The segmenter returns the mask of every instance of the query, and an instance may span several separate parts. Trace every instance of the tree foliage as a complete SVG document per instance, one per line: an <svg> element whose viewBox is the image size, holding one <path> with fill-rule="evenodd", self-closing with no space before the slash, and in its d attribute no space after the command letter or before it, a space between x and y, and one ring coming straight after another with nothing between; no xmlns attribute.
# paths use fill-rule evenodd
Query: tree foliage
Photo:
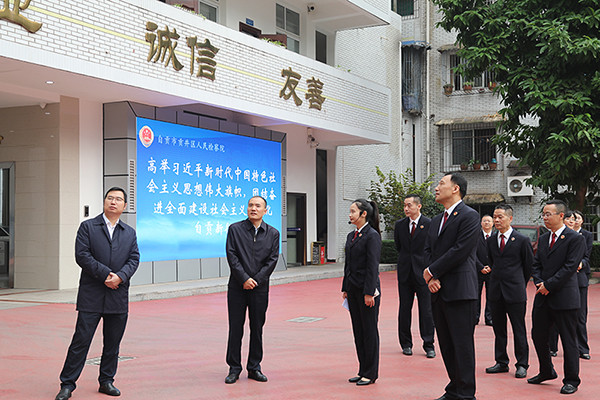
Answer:
<svg viewBox="0 0 600 400"><path fill-rule="evenodd" d="M583 209L587 198L591 202L600 192L600 72L598 66L600 62L600 0L559 0L555 1L523 0L433 0L439 7L443 17L439 25L449 31L456 28L461 48L459 55L467 60L468 65L459 66L459 72L472 76L480 74L486 69L494 73L499 85L496 90L503 100L501 131L494 140L501 150L518 158L523 165L531 166L533 178L527 182L540 187L550 196L564 199L577 209ZM527 116L539 120L539 126L532 126L522 123Z"/></svg>
<svg viewBox="0 0 600 400"><path fill-rule="evenodd" d="M422 183L415 182L413 179L413 172L410 168L404 173L397 175L394 171L390 171L387 176L376 166L376 172L379 180L371 182L369 198L377 202L380 214L385 223L385 231L390 232L394 230L394 225L397 220L405 217L404 210L404 199L407 194L418 194L422 199L422 205L421 212L425 215L431 217L440 213L444 210L443 206L435 202L435 198L431 191L432 182L432 174Z"/></svg>

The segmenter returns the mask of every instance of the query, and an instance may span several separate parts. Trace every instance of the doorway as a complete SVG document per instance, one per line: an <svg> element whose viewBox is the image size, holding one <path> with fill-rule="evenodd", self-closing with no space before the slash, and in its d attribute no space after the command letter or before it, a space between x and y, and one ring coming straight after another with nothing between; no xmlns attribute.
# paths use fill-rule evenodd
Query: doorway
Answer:
<svg viewBox="0 0 600 400"><path fill-rule="evenodd" d="M288 259L286 264L290 267L306 265L306 193L287 193L287 253Z"/></svg>
<svg viewBox="0 0 600 400"><path fill-rule="evenodd" d="M14 175L14 163L0 163L0 288L14 288L14 218L15 214L14 201Z"/></svg>

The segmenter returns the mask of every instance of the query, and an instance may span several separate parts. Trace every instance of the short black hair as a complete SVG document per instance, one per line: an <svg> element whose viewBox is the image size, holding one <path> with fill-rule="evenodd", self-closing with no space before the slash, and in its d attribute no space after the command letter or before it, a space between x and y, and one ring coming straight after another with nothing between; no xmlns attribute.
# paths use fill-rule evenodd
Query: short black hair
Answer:
<svg viewBox="0 0 600 400"><path fill-rule="evenodd" d="M407 194L404 198L405 200L411 198L413 198L416 203L418 204L422 204L422 200L420 195L416 194Z"/></svg>
<svg viewBox="0 0 600 400"><path fill-rule="evenodd" d="M252 196L249 200L249 203L252 199L256 198L260 198L264 201L265 207L266 209L267 205L267 201L264 197L257 195L256 196Z"/></svg>
<svg viewBox="0 0 600 400"><path fill-rule="evenodd" d="M555 207L558 213L562 213L566 214L568 208L565 202L561 200L555 200L548 200L550 201L546 202L546 205L555 205Z"/></svg>
<svg viewBox="0 0 600 400"><path fill-rule="evenodd" d="M581 211L577 210L573 210L573 215L577 214L577 215L581 216L582 220L585 220L584 214Z"/></svg>
<svg viewBox="0 0 600 400"><path fill-rule="evenodd" d="M449 175L451 180L454 184L458 185L460 191L461 199L465 197L467 192L467 181L460 173L456 172L449 172L445 174L445 176Z"/></svg>
<svg viewBox="0 0 600 400"><path fill-rule="evenodd" d="M505 214L509 216L513 216L513 208L508 204L506 204L502 203L504 204L499 204L495 207L495 211L497 209L501 209L505 211Z"/></svg>
<svg viewBox="0 0 600 400"><path fill-rule="evenodd" d="M109 189L106 191L104 198L105 201L107 197L110 192L115 191L119 191L123 193L124 203L127 203L127 194L123 188L119 187L113 187Z"/></svg>

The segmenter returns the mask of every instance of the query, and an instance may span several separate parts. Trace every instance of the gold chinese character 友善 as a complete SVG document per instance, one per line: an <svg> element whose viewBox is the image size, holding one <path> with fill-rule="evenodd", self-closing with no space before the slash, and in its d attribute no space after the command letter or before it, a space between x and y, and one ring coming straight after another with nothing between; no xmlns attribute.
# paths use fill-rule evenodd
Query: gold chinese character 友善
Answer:
<svg viewBox="0 0 600 400"><path fill-rule="evenodd" d="M283 69L280 74L287 79L284 86L281 90L279 94L280 99L282 97L287 101L292 95L295 103L298 107L302 104L302 100L298 97L295 91L300 79L301 79L301 75L297 73L292 71L291 66L287 69ZM288 93L286 93L286 89L290 89Z"/></svg>
<svg viewBox="0 0 600 400"><path fill-rule="evenodd" d="M202 43L198 42L197 37L187 37L187 44L191 49L190 72L192 75L195 69L194 62L196 61L200 64L196 77L205 77L211 80L215 81L216 63L213 59L220 49L215 47L211 44L209 39L205 39ZM197 53L200 57L196 57L195 49L199 49Z"/></svg>
<svg viewBox="0 0 600 400"><path fill-rule="evenodd" d="M167 66L172 62L174 69L178 71L182 69L183 65L176 59L175 49L178 43L176 42L180 37L175 28L171 32L166 25L164 30L158 30L158 25L152 22L146 22L146 28L149 32L146 33L145 40L151 44L147 61L151 61L156 62L160 59ZM165 62L165 57L168 52L168 56ZM156 46L156 39L159 39ZM151 33L155 31L157 33Z"/></svg>
<svg viewBox="0 0 600 400"><path fill-rule="evenodd" d="M308 92L306 93L305 98L310 102L309 108L313 108L321 111L321 107L325 99L321 94L322 94L323 83L318 79L313 78L311 79L307 79L308 88Z"/></svg>
<svg viewBox="0 0 600 400"><path fill-rule="evenodd" d="M9 7L10 0L3 0L4 6L0 11L0 18L20 25L30 32L35 33L41 28L42 24L28 19L21 15L20 11L27 9L29 7L31 0L26 0L22 5L20 0L13 0L14 3L12 11Z"/></svg>

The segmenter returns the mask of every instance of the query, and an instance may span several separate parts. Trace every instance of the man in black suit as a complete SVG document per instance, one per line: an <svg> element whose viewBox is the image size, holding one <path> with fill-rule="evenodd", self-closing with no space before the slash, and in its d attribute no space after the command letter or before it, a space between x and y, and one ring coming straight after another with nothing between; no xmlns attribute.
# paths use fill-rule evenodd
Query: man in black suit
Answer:
<svg viewBox="0 0 600 400"><path fill-rule="evenodd" d="M229 330L226 361L229 366L229 372L224 382L231 385L237 381L242 370L241 357L241 348L245 321L247 312L250 326L250 337L249 354L246 367L248 372L248 378L261 382L267 382L267 377L262 373L260 364L263 357L262 333L266 318L269 294L269 279L276 266L279 255L279 231L262 220L267 211L267 202L263 197L253 196L248 203L248 218L230 225L228 229L226 244L227 259L231 272L228 285L227 300Z"/></svg>
<svg viewBox="0 0 600 400"><path fill-rule="evenodd" d="M578 313L577 336L578 347L580 358L586 360L591 359L587 333L588 291L589 281L589 277L591 273L590 258L593 246L593 234L590 232L581 228L584 221L583 213L577 210L572 212L575 221L573 229L585 238L586 246L586 250L583 258L578 268L577 274L580 293L580 302L581 306Z"/></svg>
<svg viewBox="0 0 600 400"><path fill-rule="evenodd" d="M448 173L440 181L435 190L436 201L444 206L446 211L432 219L424 249L428 262L428 267L422 272L432 294L432 310L440 348L444 362L450 381L445 390L445 394L437 400L467 400L475 399L475 376L474 319L476 314L478 285L476 265L476 247L479 231L479 214L461 201L467 190L467 180L458 173Z"/></svg>
<svg viewBox="0 0 600 400"><path fill-rule="evenodd" d="M511 225L513 218L513 210L511 206L506 204L501 204L495 207L493 220L497 230L487 242L487 252L489 261L490 275L489 297L493 321L493 328L495 336L495 365L486 369L486 373L500 373L509 371L508 363L509 359L507 351L507 314L510 319L514 337L514 348L516 360L516 378L525 378L527 373L529 354L525 321L527 299L526 286L531 276L533 259L533 249L529 238L513 229Z"/></svg>
<svg viewBox="0 0 600 400"><path fill-rule="evenodd" d="M545 224L550 231L540 237L533 265L533 279L537 288L532 313L532 337L540 365L539 374L529 379L527 383L538 384L558 377L551 360L549 342L549 331L556 324L560 335L564 354L564 374L563 385L560 392L565 395L576 392L580 383L579 372L579 359L576 334L577 315L580 304L579 288L576 273L585 251L585 238L565 226L563 222L563 216L567 209L566 204L558 199L545 203L542 216Z"/></svg>
<svg viewBox="0 0 600 400"><path fill-rule="evenodd" d="M476 318L476 324L479 324L481 309L481 303L483 287L485 284L486 292L486 304L484 314L485 325L492 326L492 318L489 300L489 282L490 278L489 271L490 271L489 266L486 243L492 232L493 221L491 216L486 214L482 217L481 221L482 233L479 238L477 246L477 259L478 281L478 302Z"/></svg>
<svg viewBox="0 0 600 400"><path fill-rule="evenodd" d="M419 330L423 343L423 348L428 358L435 358L434 339L434 326L431 305L431 294L423 278L423 271L426 266L425 264L423 248L431 220L421 214L421 197L416 194L408 194L404 200L404 212L406 217L396 222L394 232L394 238L398 256L397 271L399 298L398 331L400 344L405 355L412 355L412 342L411 325L412 309L415 293L418 299L419 321Z"/></svg>
<svg viewBox="0 0 600 400"><path fill-rule="evenodd" d="M131 278L138 268L140 258L135 230L119 219L127 204L127 196L123 188L113 187L107 191L104 198L103 213L94 218L82 222L78 230L75 247L75 260L82 270L80 277L77 304L78 316L75 330L60 377L61 389L54 400L65 400L71 397L71 392L75 390L77 381L82 371L95 332L101 318L103 322L103 348L99 371L99 392L118 397L120 392L113 384L118 362L119 346L125 330L128 314L128 291Z"/></svg>

